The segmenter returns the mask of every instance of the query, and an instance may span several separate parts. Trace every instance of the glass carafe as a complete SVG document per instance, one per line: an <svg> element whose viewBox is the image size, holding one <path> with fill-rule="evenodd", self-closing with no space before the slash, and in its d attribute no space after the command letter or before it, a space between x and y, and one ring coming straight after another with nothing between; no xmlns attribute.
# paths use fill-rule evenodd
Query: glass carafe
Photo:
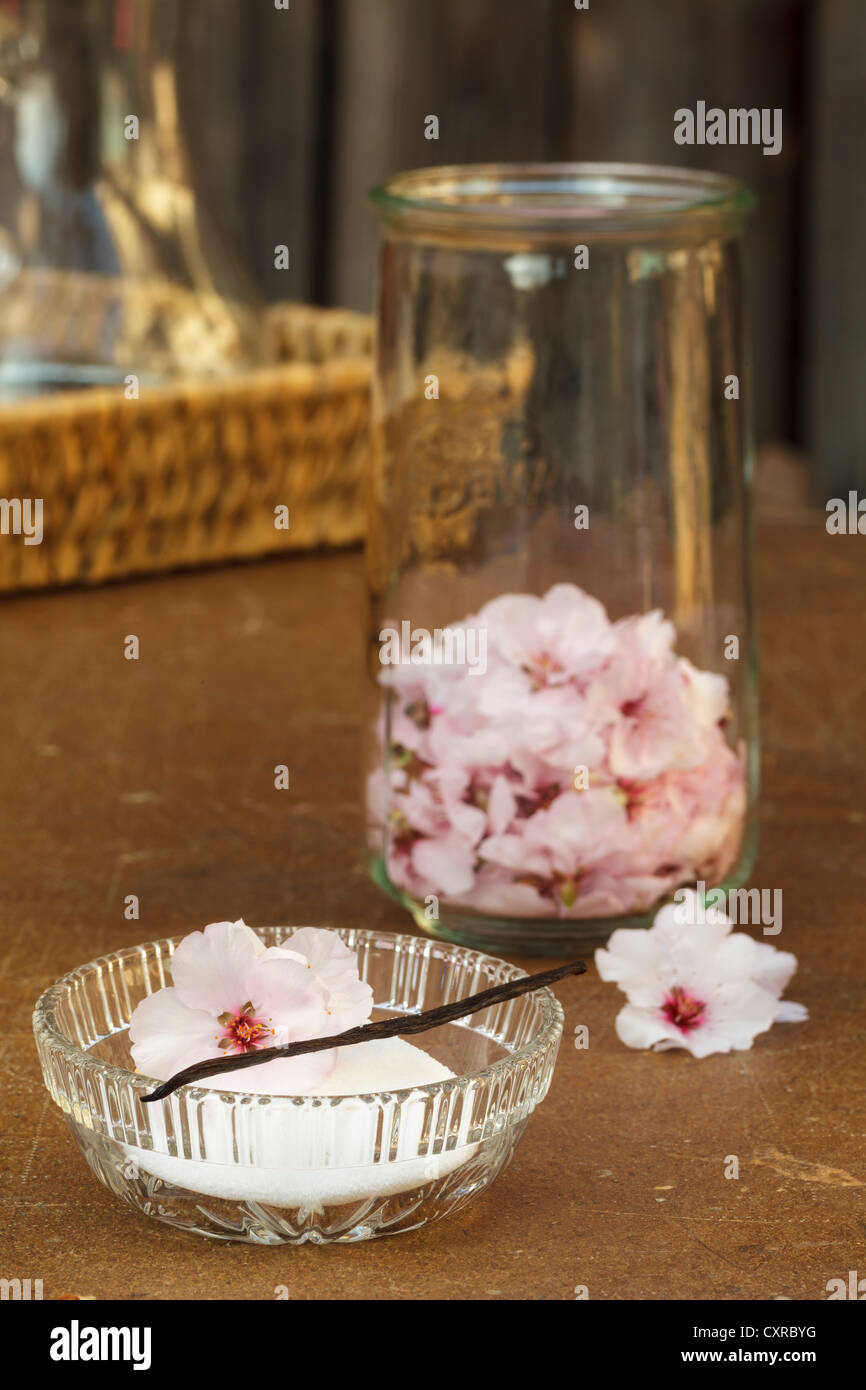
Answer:
<svg viewBox="0 0 866 1390"><path fill-rule="evenodd" d="M122 384L130 373L148 381L219 375L259 362L262 353L255 294L222 231L205 191L206 161L199 147L203 122L194 75L194 34L202 19L200 0L18 0L0 7L0 400L82 386Z"/></svg>

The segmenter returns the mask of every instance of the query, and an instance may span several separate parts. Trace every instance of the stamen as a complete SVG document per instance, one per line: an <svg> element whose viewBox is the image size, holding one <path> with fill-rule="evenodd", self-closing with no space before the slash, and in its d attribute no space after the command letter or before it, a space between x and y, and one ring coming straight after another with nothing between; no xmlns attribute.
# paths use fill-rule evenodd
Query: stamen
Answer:
<svg viewBox="0 0 866 1390"><path fill-rule="evenodd" d="M666 1019L683 1032L687 1032L699 1026L704 1020L703 1016L707 1004L689 995L683 987L678 985L671 988L662 1008Z"/></svg>
<svg viewBox="0 0 866 1390"><path fill-rule="evenodd" d="M248 1000L236 1014L227 1011L220 1015L217 1021L227 1030L218 1043L220 1050L227 1051L236 1050L243 1054L264 1046L266 1037L275 1035L275 1030L268 1027L265 1022L256 1018L253 1002ZM267 1019L270 1024L272 1019Z"/></svg>

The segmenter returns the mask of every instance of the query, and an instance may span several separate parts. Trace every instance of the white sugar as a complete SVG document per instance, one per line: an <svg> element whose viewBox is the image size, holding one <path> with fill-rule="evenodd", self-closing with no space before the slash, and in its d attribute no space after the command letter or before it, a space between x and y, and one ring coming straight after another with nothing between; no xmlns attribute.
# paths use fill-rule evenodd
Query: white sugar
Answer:
<svg viewBox="0 0 866 1390"><path fill-rule="evenodd" d="M462 1142L468 1122L464 1117L456 1148L437 1155L417 1156L427 1106L423 1095L403 1102L396 1155L392 1162L384 1152L379 1162L370 1163L379 1127L386 1134L397 1102L382 1099L377 1107L362 1098L454 1079L453 1073L421 1049L395 1038L340 1049L336 1068L316 1093L322 1105L291 1101L227 1103L217 1093L202 1100L199 1132L190 1135L190 1145L202 1158L180 1158L149 1149L124 1145L126 1154L140 1170L169 1183L214 1197L308 1210L411 1190L446 1175L470 1159L478 1145ZM163 1139L156 1114L152 1120L155 1144L161 1148Z"/></svg>

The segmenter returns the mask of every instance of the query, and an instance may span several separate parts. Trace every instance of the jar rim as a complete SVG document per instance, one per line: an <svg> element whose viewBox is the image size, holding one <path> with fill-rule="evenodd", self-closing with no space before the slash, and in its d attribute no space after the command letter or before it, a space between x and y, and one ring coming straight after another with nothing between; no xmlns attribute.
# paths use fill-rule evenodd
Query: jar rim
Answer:
<svg viewBox="0 0 866 1390"><path fill-rule="evenodd" d="M617 162L579 162L571 163L499 163L431 166L400 172L369 191L368 200L381 219L388 224L442 231L475 228L531 234L579 229L586 232L619 231L648 226L678 226L695 221L741 220L755 207L756 197L746 185L729 175L683 167Z"/></svg>

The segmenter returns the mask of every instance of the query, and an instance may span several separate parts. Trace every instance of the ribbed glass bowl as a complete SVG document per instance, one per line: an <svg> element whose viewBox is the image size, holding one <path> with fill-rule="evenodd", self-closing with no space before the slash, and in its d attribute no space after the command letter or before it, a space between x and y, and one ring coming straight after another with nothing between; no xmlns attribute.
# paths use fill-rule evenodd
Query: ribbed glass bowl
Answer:
<svg viewBox="0 0 866 1390"><path fill-rule="evenodd" d="M132 1206L175 1227L221 1239L266 1244L353 1242L416 1228L455 1211L488 1186L509 1161L532 1112L548 1091L562 1030L562 1010L550 990L537 991L424 1034L415 1041L454 1073L454 1079L392 1092L331 1097L259 1095L185 1086L158 1104L141 1104L156 1082L134 1071L129 1049L128 1022L142 997L171 983L171 957L180 937L128 948L72 970L42 995L33 1014L34 1031L47 1089L64 1114L77 1143L99 1181ZM471 949L416 937L363 930L341 930L338 935L357 953L361 977L371 984L375 1001L373 1019L428 1010L525 975L518 967ZM258 928L265 945L279 945L296 927Z"/></svg>

